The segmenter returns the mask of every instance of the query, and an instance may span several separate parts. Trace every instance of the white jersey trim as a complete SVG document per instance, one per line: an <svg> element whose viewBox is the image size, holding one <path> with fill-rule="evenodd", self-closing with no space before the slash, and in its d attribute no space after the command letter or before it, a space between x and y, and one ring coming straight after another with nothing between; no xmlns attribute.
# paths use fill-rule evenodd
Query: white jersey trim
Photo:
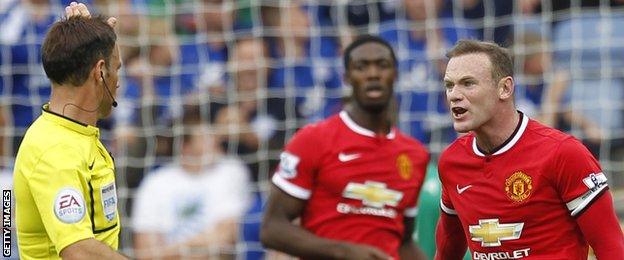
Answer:
<svg viewBox="0 0 624 260"><path fill-rule="evenodd" d="M518 131L514 137L513 137L509 143L508 143L503 147L494 153L493 155L498 155L503 153L507 151L513 147L518 141L526 129L529 121L529 117L523 114L519 114L522 116L521 121L522 119L521 125ZM476 135L473 139L472 147L475 154L482 157L486 156L481 152L479 150L477 146L477 145Z"/></svg>
<svg viewBox="0 0 624 260"><path fill-rule="evenodd" d="M339 114L339 116L348 128L357 133L365 136L372 137L376 137L376 134L372 131L365 128L359 125L352 120L346 111L342 110ZM396 135L394 127L392 127L390 131L386 136L386 138L390 139L394 139Z"/></svg>
<svg viewBox="0 0 624 260"><path fill-rule="evenodd" d="M440 206L442 210L443 211L448 214L453 215L457 215L457 214L456 210L450 208L444 205L443 201L441 199L440 202Z"/></svg>
<svg viewBox="0 0 624 260"><path fill-rule="evenodd" d="M584 210L603 190L607 188L607 182L606 178L602 172L597 174L590 174L597 176L595 186L593 183L589 184L585 180L590 178L583 179L586 185L590 186L590 188L587 192L565 204L570 212L571 216L575 216Z"/></svg>
<svg viewBox="0 0 624 260"><path fill-rule="evenodd" d="M416 217L418 213L418 207L416 206L417 207L407 208L406 208L404 212L404 216L409 217Z"/></svg>
<svg viewBox="0 0 624 260"><path fill-rule="evenodd" d="M311 191L298 186L290 182L282 177L278 174L274 174L272 178L272 182L278 187L282 190L290 195L299 199L305 200L309 199L311 195Z"/></svg>

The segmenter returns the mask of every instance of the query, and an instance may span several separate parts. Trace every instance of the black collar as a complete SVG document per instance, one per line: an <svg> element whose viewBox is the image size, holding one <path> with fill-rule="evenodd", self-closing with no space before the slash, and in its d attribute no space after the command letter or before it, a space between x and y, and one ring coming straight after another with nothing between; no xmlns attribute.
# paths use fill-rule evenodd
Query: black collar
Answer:
<svg viewBox="0 0 624 260"><path fill-rule="evenodd" d="M512 134L500 145L494 149L489 153L486 152L476 145L478 151L487 156L495 153L500 150L509 143L510 143L513 138L515 137L519 130L522 124L523 118L523 113L519 111L517 111L519 115L519 119L516 127ZM474 141L476 142L476 138Z"/></svg>

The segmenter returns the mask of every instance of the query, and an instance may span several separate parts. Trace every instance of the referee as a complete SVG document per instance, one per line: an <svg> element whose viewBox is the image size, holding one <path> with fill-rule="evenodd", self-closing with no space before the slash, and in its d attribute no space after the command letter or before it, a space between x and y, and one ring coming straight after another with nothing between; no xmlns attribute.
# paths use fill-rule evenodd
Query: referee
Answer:
<svg viewBox="0 0 624 260"><path fill-rule="evenodd" d="M14 187L16 198L16 217L20 259L125 259L122 255L116 252L119 240L120 222L118 212L113 159L99 140L100 132L96 125L97 120L108 116L116 103L114 98L118 85L118 73L121 61L114 31L115 18L104 19L92 17L84 4L71 3L66 9L66 18L52 25L45 38L41 49L43 67L52 85L50 101L44 105L42 114L28 129L17 154L14 176Z"/></svg>

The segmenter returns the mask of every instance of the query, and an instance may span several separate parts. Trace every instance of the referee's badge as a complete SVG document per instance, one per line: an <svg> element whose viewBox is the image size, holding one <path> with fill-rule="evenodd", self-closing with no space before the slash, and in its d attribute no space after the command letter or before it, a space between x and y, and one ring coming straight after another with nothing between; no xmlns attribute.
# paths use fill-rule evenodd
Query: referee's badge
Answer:
<svg viewBox="0 0 624 260"><path fill-rule="evenodd" d="M86 210L85 206L85 202L83 196L80 192L73 188L62 188L57 194L54 203L54 212L57 219L64 223L69 224L76 223L83 219Z"/></svg>
<svg viewBox="0 0 624 260"><path fill-rule="evenodd" d="M116 208L117 203L116 190L115 184L116 183L112 182L106 185L101 188L101 196L102 200L103 212L106 218L109 222L114 220L117 211Z"/></svg>

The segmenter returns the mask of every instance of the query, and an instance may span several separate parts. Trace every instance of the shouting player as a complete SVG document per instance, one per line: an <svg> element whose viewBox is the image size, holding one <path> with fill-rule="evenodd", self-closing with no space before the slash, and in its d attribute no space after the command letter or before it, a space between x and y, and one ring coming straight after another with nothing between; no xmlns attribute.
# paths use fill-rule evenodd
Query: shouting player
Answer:
<svg viewBox="0 0 624 260"><path fill-rule="evenodd" d="M394 128L391 117L394 82L397 78L396 59L391 46L379 37L363 36L349 45L344 51L345 80L353 89L351 102L340 113L320 122L301 129L285 147L278 170L272 179L274 186L271 193L261 229L261 240L265 246L293 255L310 259L330 258L339 259L386 259L393 258L418 259L424 256L411 239L417 207L417 198L424 178L429 156L423 145ZM295 218L301 218L301 227L292 223Z"/></svg>
<svg viewBox="0 0 624 260"><path fill-rule="evenodd" d="M624 259L624 239L613 208L613 202L607 186L607 180L598 163L585 147L573 137L529 119L526 115L516 110L514 102L514 84L512 60L507 50L491 43L465 40L458 43L447 54L449 60L444 80L444 84L455 130L461 133L468 133L454 142L442 153L439 163L439 172L442 185L441 214L436 233L437 248L436 259L461 259L468 245L474 259L588 259L588 244L593 248L598 259Z"/></svg>

